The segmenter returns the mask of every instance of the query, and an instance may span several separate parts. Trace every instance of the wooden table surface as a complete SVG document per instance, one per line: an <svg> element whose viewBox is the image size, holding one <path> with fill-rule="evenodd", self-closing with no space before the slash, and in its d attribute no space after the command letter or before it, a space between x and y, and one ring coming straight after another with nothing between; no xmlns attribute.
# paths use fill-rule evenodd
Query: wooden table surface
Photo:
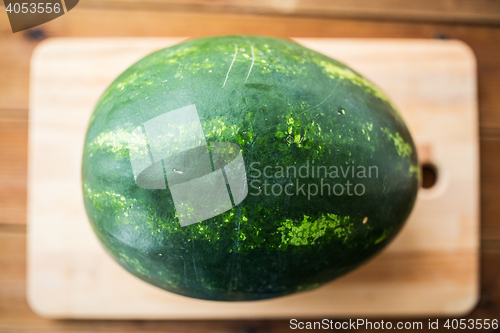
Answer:
<svg viewBox="0 0 500 333"><path fill-rule="evenodd" d="M467 318L500 318L500 202L500 85L500 8L498 1L479 0L472 3L464 0L446 0L424 1L417 5L408 5L408 1L338 1L335 5L320 1L290 1L254 2L261 7L256 7L249 1L238 3L227 0L212 2L197 0L186 2L159 0L143 2L129 0L83 1L76 8L66 15L28 32L12 34L3 6L0 9L0 332L236 332L278 332L290 330L288 320L270 321L55 321L40 318L33 313L26 302L26 196L29 62L33 48L44 38L55 36L89 37L112 36L199 36L229 34L258 34L284 37L443 38L453 38L465 41L475 53L478 61L478 84L480 123L481 222L481 298L477 307ZM427 318L409 319L427 322Z"/></svg>

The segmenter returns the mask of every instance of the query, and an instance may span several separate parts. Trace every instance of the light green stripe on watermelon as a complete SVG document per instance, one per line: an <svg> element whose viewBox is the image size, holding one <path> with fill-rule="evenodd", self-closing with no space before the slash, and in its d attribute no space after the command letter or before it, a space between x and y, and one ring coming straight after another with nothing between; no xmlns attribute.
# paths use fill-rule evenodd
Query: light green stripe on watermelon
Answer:
<svg viewBox="0 0 500 333"><path fill-rule="evenodd" d="M147 156L149 151L142 149L144 146L144 137L136 134L133 131L131 126L125 126L123 128L113 131L102 132L89 143L85 147L87 153L91 158L97 151L112 153L114 153L115 159L128 158L129 156L129 151L132 150L135 152L135 156L142 155Z"/></svg>
<svg viewBox="0 0 500 333"><path fill-rule="evenodd" d="M116 212L125 210L137 202L137 200L133 198L128 198L110 190L104 191L97 191L90 188L87 184L83 184L83 188L85 196L89 199L95 208L101 211L107 208L113 209Z"/></svg>
<svg viewBox="0 0 500 333"><path fill-rule="evenodd" d="M313 58L313 62L320 66L329 77L338 79L347 80L356 85L365 88L367 92L391 105L394 110L399 113L396 107L392 102L378 87L368 80L346 67L341 66L337 64L327 61L317 59Z"/></svg>
<svg viewBox="0 0 500 333"><path fill-rule="evenodd" d="M282 242L280 248L285 250L288 245L293 245L297 246L314 244L317 240L325 236L329 232L333 232L334 236L345 243L352 231L353 226L350 217L340 217L334 214L326 214L316 219L306 216L299 222L289 219L284 220L277 230L281 235ZM240 230L234 234L241 243L235 250L239 252L243 249L254 249L266 244L266 236L259 227L253 227L247 228L248 219L243 210L242 214L236 214L232 210L221 215L223 222L209 227L202 223L193 225L190 232L193 239L210 241L216 243L221 240L221 235L227 233L223 225L230 226L234 229L239 222ZM83 184L85 194L95 208L101 211L109 208L116 213L124 212L123 216L117 219L118 223L135 225L135 221L127 219L129 210L135 205L142 205L135 199L129 199L109 190L92 190L87 184ZM169 219L157 216L153 212L145 215L140 228L147 227L150 233L161 237L160 233L164 232L171 233L183 230L176 219Z"/></svg>
<svg viewBox="0 0 500 333"><path fill-rule="evenodd" d="M421 170L418 164L412 164L409 169L409 173L414 176L417 177L421 182Z"/></svg>
<svg viewBox="0 0 500 333"><path fill-rule="evenodd" d="M135 268L136 271L147 276L149 276L149 272L141 265L140 261L136 258L130 258L126 255L124 253L118 252L116 253L115 254L120 257L119 258L125 262L130 266L134 268Z"/></svg>
<svg viewBox="0 0 500 333"><path fill-rule="evenodd" d="M396 150L399 156L404 157L410 157L413 152L411 145L404 141L404 140L399 133L394 134L390 132L391 131L387 128L382 128L382 132L386 135L389 140L393 142Z"/></svg>
<svg viewBox="0 0 500 333"><path fill-rule="evenodd" d="M231 125L226 124L223 116L218 116L211 119L203 121L202 126L205 137L212 138L218 138L229 141L240 134L241 128L235 124ZM252 136L250 136L249 140L253 140Z"/></svg>
<svg viewBox="0 0 500 333"><path fill-rule="evenodd" d="M332 231L337 237L345 242L352 231L351 229L352 223L349 216L344 217L340 217L334 214L326 214L317 219L313 219L306 215L301 223L297 225L293 220L287 219L278 230L282 232L282 242L280 246L294 245L297 246L306 246L314 244L318 239L324 236L327 232Z"/></svg>
<svg viewBox="0 0 500 333"><path fill-rule="evenodd" d="M135 82L138 78L140 74L136 73L133 73L133 74L123 80L122 82L118 83L116 87L122 91L129 85Z"/></svg>

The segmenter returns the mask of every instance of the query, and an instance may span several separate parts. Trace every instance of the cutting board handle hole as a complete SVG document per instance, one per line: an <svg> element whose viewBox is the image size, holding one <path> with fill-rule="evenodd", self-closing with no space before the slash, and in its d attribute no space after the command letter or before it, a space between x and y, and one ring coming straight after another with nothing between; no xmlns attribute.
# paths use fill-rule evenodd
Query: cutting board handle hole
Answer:
<svg viewBox="0 0 500 333"><path fill-rule="evenodd" d="M431 163L425 163L421 165L422 183L421 187L425 189L429 189L431 188L436 184L438 176L438 171L435 165Z"/></svg>

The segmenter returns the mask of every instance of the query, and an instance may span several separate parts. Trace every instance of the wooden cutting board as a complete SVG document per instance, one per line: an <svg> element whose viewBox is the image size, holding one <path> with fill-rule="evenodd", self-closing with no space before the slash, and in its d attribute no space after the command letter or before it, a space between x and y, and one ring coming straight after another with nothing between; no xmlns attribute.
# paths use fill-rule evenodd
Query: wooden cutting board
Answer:
<svg viewBox="0 0 500 333"><path fill-rule="evenodd" d="M435 187L420 191L413 213L402 231L386 250L361 268L316 290L266 301L231 303L196 300L172 294L147 284L125 271L106 254L93 233L85 215L80 184L81 155L87 124L93 108L104 89L126 68L150 52L175 44L184 38L145 38L77 39L49 39L36 49L32 59L30 105L29 150L28 245L28 302L39 315L56 318L133 318L137 319L236 318L320 318L376 316L459 315L472 310L478 299L479 204L478 187L478 126L475 58L469 47L459 41L419 40L295 39L300 43L344 62L382 88L400 109L418 146L421 161L434 163L439 171Z"/></svg>

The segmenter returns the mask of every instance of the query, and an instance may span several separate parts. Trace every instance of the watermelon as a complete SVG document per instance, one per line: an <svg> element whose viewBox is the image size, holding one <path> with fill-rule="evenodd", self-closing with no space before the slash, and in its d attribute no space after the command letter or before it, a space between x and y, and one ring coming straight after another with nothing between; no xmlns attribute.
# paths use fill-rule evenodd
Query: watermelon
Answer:
<svg viewBox="0 0 500 333"><path fill-rule="evenodd" d="M357 268L385 247L401 228L414 206L420 175L415 146L403 119L387 96L372 83L342 63L290 41L256 36L224 36L190 40L150 54L127 69L103 93L90 119L83 149L82 184L84 203L91 226L105 249L123 268L144 281L173 293L206 300L241 301L272 298L315 288Z"/></svg>

